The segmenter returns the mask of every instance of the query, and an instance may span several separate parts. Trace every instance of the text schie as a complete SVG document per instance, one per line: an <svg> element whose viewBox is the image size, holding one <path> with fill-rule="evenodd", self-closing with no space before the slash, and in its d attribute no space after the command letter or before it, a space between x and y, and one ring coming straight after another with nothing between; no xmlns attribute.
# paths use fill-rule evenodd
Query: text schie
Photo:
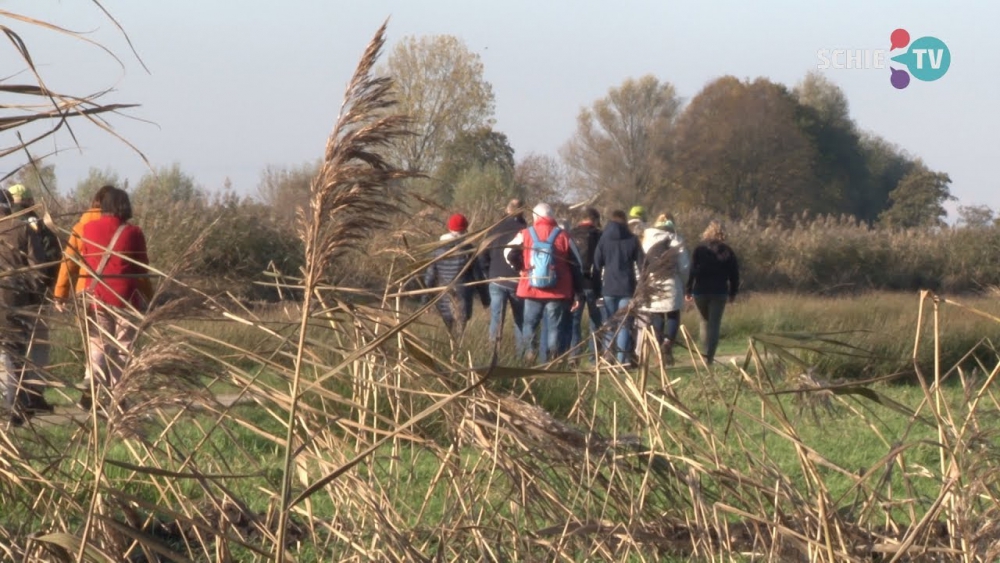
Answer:
<svg viewBox="0 0 1000 563"><path fill-rule="evenodd" d="M818 66L819 70L834 69L885 69L889 51L882 49L822 49L817 52L819 61Z"/></svg>

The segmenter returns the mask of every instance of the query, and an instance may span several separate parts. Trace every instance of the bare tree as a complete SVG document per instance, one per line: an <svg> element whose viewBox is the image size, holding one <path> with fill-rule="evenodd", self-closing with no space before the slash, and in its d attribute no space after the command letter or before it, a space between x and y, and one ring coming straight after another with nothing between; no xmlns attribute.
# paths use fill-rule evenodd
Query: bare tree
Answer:
<svg viewBox="0 0 1000 563"><path fill-rule="evenodd" d="M563 201L568 196L572 197L579 195L575 187L567 185L566 172L559 160L548 155L529 153L517 162L514 172L514 182L517 187L519 197L526 201L556 203Z"/></svg>
<svg viewBox="0 0 1000 563"><path fill-rule="evenodd" d="M619 86L610 89L607 96L598 100L589 108L582 109L577 119L577 133L563 148L562 155L570 171L571 184L588 195L602 193L622 204L645 203L659 183L659 172L664 147L680 105L674 86L648 75L638 79L628 79Z"/></svg>
<svg viewBox="0 0 1000 563"><path fill-rule="evenodd" d="M395 141L390 159L404 169L410 171L430 171L436 168L443 156L444 148L461 133L492 124L494 109L494 96L491 84L483 78L483 65L478 54L472 53L460 39L449 35L405 37L396 45L378 74L392 76L395 80L394 92L401 111L411 117L413 134Z"/></svg>

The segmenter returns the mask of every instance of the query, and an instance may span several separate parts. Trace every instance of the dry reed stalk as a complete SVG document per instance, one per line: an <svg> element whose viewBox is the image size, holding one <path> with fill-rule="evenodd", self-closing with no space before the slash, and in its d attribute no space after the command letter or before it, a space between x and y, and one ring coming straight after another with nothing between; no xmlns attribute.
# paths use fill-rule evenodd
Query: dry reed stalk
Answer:
<svg viewBox="0 0 1000 563"><path fill-rule="evenodd" d="M291 471L294 458L293 446L310 308L314 292L324 276L329 263L364 240L369 233L386 224L388 213L395 209L390 183L418 175L395 168L384 160L378 150L408 133L406 116L389 114L395 103L391 96L392 80L386 77L373 77L372 72L383 47L386 24L382 24L367 48L348 86L340 115L329 138L319 174L311 184L309 208L300 214L300 235L305 246L304 297L294 373L292 377L278 521L275 555L279 563L285 560L285 542L291 499Z"/></svg>

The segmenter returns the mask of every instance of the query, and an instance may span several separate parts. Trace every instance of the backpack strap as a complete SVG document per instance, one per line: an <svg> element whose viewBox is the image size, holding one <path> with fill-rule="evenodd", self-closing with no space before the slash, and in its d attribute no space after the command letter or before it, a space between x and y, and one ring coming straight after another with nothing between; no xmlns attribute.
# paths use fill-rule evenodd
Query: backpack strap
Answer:
<svg viewBox="0 0 1000 563"><path fill-rule="evenodd" d="M102 256L102 259L94 273L89 289L95 289L101 276L110 259L117 241L123 231L128 223L122 222L115 231L111 239Z"/></svg>
<svg viewBox="0 0 1000 563"><path fill-rule="evenodd" d="M529 234L531 236L533 243L537 243L541 241L538 237L537 232L533 226L528 228Z"/></svg>
<svg viewBox="0 0 1000 563"><path fill-rule="evenodd" d="M555 227L551 233L547 241L548 244L550 245L554 244L556 238L560 232L562 230L558 227Z"/></svg>

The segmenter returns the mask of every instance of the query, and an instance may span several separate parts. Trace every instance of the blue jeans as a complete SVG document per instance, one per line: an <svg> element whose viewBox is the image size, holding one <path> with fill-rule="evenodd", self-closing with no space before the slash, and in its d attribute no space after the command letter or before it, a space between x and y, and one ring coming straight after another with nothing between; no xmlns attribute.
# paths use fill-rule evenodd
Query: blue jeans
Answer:
<svg viewBox="0 0 1000 563"><path fill-rule="evenodd" d="M586 289L583 291L584 301L578 309L572 313L572 323L570 348L576 348L583 339L582 328L582 324L584 309L588 310L589 316L589 320L590 334L596 333L602 323L603 317L601 307L597 305L598 295L593 289ZM588 338L589 342L588 349L593 353L593 340Z"/></svg>
<svg viewBox="0 0 1000 563"><path fill-rule="evenodd" d="M565 302L560 300L546 300L524 299L524 313L522 330L517 345L517 352L519 356L525 356L531 348L535 334L542 322L543 315L550 327L558 327L563 323L563 319L566 309ZM559 330L550 330L542 336L545 341L545 346L540 348L539 361L543 362L547 361L548 350L559 350Z"/></svg>
<svg viewBox="0 0 1000 563"><path fill-rule="evenodd" d="M613 318L616 313L627 309L631 301L631 296L610 296L604 295L605 321L612 324L605 341L607 349L611 351L612 343L616 344L618 362L623 363L627 362L632 349L630 343L632 320L632 316Z"/></svg>
<svg viewBox="0 0 1000 563"><path fill-rule="evenodd" d="M680 310L663 313L654 313L650 314L653 331L658 343L661 344L666 340L673 342L676 340L680 325Z"/></svg>
<svg viewBox="0 0 1000 563"><path fill-rule="evenodd" d="M515 328L514 332L516 340L522 332L524 300L516 296L516 287L509 287L495 283L490 283L488 287L490 298L490 310L491 316L489 332L490 341L494 342L499 339L505 320L508 303L513 317Z"/></svg>
<svg viewBox="0 0 1000 563"><path fill-rule="evenodd" d="M564 309L561 321L556 329L557 335L556 339L558 345L555 351L552 355L553 357L561 355L569 350L572 338L572 315L568 312L572 305L571 301L563 303ZM543 315L541 323L541 335L539 341L539 356L542 361L546 361L551 350L548 344L550 327L548 317Z"/></svg>

